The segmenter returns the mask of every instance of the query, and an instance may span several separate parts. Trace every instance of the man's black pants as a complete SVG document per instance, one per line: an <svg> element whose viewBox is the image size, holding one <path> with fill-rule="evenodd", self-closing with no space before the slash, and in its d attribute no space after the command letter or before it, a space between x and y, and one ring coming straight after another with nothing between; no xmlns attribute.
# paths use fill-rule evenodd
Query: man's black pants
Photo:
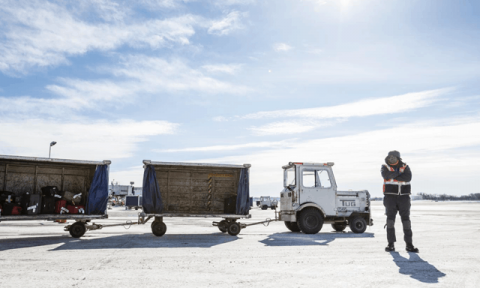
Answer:
<svg viewBox="0 0 480 288"><path fill-rule="evenodd" d="M396 242L395 230L394 226L397 213L397 211L399 212L403 226L404 235L404 239L407 244L412 244L412 234L410 217L410 210L411 204L409 195L393 195L385 194L383 202L386 209L387 219L387 237L388 243L392 243Z"/></svg>

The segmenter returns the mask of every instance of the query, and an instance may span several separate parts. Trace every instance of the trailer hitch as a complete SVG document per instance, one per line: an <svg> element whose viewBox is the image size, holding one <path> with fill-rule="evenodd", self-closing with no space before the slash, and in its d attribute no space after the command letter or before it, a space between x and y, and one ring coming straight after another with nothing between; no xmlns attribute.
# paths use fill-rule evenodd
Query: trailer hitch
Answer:
<svg viewBox="0 0 480 288"><path fill-rule="evenodd" d="M88 224L84 222L85 227L88 231L97 230L104 229L102 228L109 227L122 226L126 229L128 229L133 225L137 225L142 223L137 222L133 222L130 220L129 219L126 223L112 224L104 224L106 225L93 223L92 224ZM69 230L72 225L68 225L64 227L64 231L69 231Z"/></svg>

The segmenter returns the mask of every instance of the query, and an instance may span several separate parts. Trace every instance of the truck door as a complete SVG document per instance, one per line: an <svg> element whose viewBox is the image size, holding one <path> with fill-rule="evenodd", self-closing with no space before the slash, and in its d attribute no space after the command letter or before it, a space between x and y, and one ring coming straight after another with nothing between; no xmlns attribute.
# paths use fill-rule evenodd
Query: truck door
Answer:
<svg viewBox="0 0 480 288"><path fill-rule="evenodd" d="M306 167L301 169L301 171L300 203L313 202L322 207L327 215L336 215L335 204L335 188L331 181L332 177L332 173L329 169L315 168L310 168Z"/></svg>

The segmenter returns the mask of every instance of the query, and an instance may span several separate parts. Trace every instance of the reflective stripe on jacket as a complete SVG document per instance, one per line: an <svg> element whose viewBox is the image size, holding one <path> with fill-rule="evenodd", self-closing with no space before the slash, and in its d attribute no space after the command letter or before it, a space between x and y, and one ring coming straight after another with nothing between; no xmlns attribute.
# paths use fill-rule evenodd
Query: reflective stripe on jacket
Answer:
<svg viewBox="0 0 480 288"><path fill-rule="evenodd" d="M411 193L411 189L410 182L399 181L394 179L384 179L383 192L384 194L401 195L410 195ZM384 164L383 164L388 170L394 172L395 170L394 168L388 165ZM407 164L403 164L403 166L399 168L401 173L407 168Z"/></svg>

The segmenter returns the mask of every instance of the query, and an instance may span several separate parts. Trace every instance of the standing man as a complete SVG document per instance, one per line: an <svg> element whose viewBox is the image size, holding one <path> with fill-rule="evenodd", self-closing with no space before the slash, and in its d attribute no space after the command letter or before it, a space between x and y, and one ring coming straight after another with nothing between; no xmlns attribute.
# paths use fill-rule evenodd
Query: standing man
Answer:
<svg viewBox="0 0 480 288"><path fill-rule="evenodd" d="M384 205L386 209L387 221L387 235L388 245L384 250L388 252L395 251L394 244L396 241L395 230L394 225L396 216L398 211L401 217L406 245L406 251L417 253L420 251L412 245L412 234L410 217L410 210L411 204L410 200L411 188L410 183L412 176L409 166L403 162L398 151L389 151L387 158L386 156L385 161L387 163L382 165L381 172L384 182L383 190L384 196Z"/></svg>

